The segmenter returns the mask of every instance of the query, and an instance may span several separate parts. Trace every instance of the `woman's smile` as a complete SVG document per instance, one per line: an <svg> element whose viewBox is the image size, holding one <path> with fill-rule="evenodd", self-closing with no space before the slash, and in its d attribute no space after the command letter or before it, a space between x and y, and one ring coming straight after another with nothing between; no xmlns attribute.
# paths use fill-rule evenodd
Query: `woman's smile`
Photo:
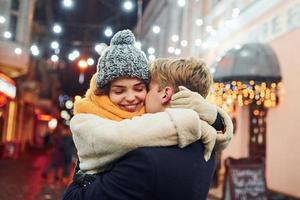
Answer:
<svg viewBox="0 0 300 200"><path fill-rule="evenodd" d="M121 109L125 110L129 112L133 112L137 111L137 107L142 103L135 103L137 104L132 104L120 105Z"/></svg>

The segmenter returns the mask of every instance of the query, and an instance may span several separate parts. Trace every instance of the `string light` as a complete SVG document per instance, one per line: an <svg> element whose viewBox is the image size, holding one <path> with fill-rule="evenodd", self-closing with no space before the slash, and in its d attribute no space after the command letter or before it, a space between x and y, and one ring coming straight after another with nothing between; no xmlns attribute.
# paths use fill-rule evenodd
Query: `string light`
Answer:
<svg viewBox="0 0 300 200"><path fill-rule="evenodd" d="M58 123L57 119L54 118L52 119L48 122L48 127L53 130L54 129L56 128Z"/></svg>
<svg viewBox="0 0 300 200"><path fill-rule="evenodd" d="M5 17L1 16L0 17L0 24L2 24L6 22L6 21Z"/></svg>
<svg viewBox="0 0 300 200"><path fill-rule="evenodd" d="M153 33L158 34L160 31L160 27L158 25L154 25L152 29Z"/></svg>
<svg viewBox="0 0 300 200"><path fill-rule="evenodd" d="M72 53L71 52L68 56L68 58L70 61L74 61L76 58L76 56Z"/></svg>
<svg viewBox="0 0 300 200"><path fill-rule="evenodd" d="M155 53L155 49L153 47L149 47L147 51L148 51L149 54L154 54Z"/></svg>
<svg viewBox="0 0 300 200"><path fill-rule="evenodd" d="M198 39L189 42L192 43L199 48L202 44L204 49L208 46L205 42L198 38ZM63 32L63 27L58 24L54 24L52 27L53 32L55 33L59 33ZM72 7L75 1L71 0L61 0L61 3L66 7ZM172 47L168 49L168 52L172 54L179 55L183 52L182 51L181 49L176 49ZM95 50L100 54L107 46L108 45L105 45L99 44L95 46ZM113 33L113 31L111 27L107 27L104 32L107 37L111 37ZM197 17L194 22L197 26L203 26L204 22L200 17ZM39 49L34 46L34 48L30 49L33 56L38 56L40 53ZM53 41L51 44L51 48L54 49L59 49L61 44L60 45L57 41ZM160 33L161 29L158 25L154 25L152 29L153 33ZM215 34L216 32L212 26L208 26L207 25L206 30L212 34ZM175 34L171 36L171 41L176 42L180 41L178 36L179 35ZM188 1L184 0L177 0L178 5L183 7L184 6L185 6ZM76 60L79 56L75 56L75 54L69 54L68 57L69 60L72 61ZM188 41L184 40L181 40L180 45L183 47L190 45ZM237 8L232 9L232 14L238 15L241 11ZM4 35L5 38L11 38L12 36L10 32L5 32ZM0 23L5 23L6 19L2 16L0 14ZM124 4L125 5L127 1L127 4L129 8L130 6L131 0L126 0ZM138 48L141 48L140 42L137 42L136 44ZM155 49L154 48L154 52L148 54L153 54L155 53ZM58 51L54 53L58 54Z"/></svg>
<svg viewBox="0 0 300 200"><path fill-rule="evenodd" d="M238 8L234 8L232 12L232 18L237 18L238 17L240 13L240 9Z"/></svg>
<svg viewBox="0 0 300 200"><path fill-rule="evenodd" d="M171 47L168 47L168 51L170 54L174 53L175 49L173 46L169 46Z"/></svg>
<svg viewBox="0 0 300 200"><path fill-rule="evenodd" d="M181 49L178 48L174 50L175 55L181 55Z"/></svg>
<svg viewBox="0 0 300 200"><path fill-rule="evenodd" d="M51 41L51 47L52 49L56 49L59 48L59 43L57 41L53 41L52 43Z"/></svg>
<svg viewBox="0 0 300 200"><path fill-rule="evenodd" d="M195 24L198 26L202 26L203 24L203 20L201 19L196 19Z"/></svg>
<svg viewBox="0 0 300 200"><path fill-rule="evenodd" d="M185 6L186 2L185 0L178 0L177 4L178 2L178 6L183 7Z"/></svg>
<svg viewBox="0 0 300 200"><path fill-rule="evenodd" d="M171 38L173 42L177 42L179 40L179 36L175 34L174 35L173 34Z"/></svg>
<svg viewBox="0 0 300 200"><path fill-rule="evenodd" d="M54 62L58 62L59 58L57 55L52 55L51 57L51 61Z"/></svg>
<svg viewBox="0 0 300 200"><path fill-rule="evenodd" d="M95 63L93 58L88 58L87 60L87 64L90 66L94 65L94 63Z"/></svg>
<svg viewBox="0 0 300 200"><path fill-rule="evenodd" d="M153 55L149 55L149 57L148 57L150 61L156 60L154 59L156 58L155 55L151 54Z"/></svg>
<svg viewBox="0 0 300 200"><path fill-rule="evenodd" d="M135 46L137 47L135 48L141 49L142 45L140 41L136 41Z"/></svg>
<svg viewBox="0 0 300 200"><path fill-rule="evenodd" d="M9 39L13 36L12 35L11 32L7 31L6 30L3 34L4 38Z"/></svg>
<svg viewBox="0 0 300 200"><path fill-rule="evenodd" d="M14 52L16 52L14 53L18 55L22 54L22 49L17 47L18 48L15 48Z"/></svg>
<svg viewBox="0 0 300 200"><path fill-rule="evenodd" d="M127 11L129 11L133 9L133 3L130 1L128 0L123 3L123 8Z"/></svg>
<svg viewBox="0 0 300 200"><path fill-rule="evenodd" d="M32 45L30 48L31 52L33 56L38 56L39 54L40 53L38 48L37 45Z"/></svg>
<svg viewBox="0 0 300 200"><path fill-rule="evenodd" d="M94 48L96 52L97 52L100 56L103 51L104 50L108 47L107 46L105 43L98 43L100 44L96 44Z"/></svg>
<svg viewBox="0 0 300 200"><path fill-rule="evenodd" d="M104 32L105 36L110 37L113 35L113 32L111 28L109 27L107 27Z"/></svg>
<svg viewBox="0 0 300 200"><path fill-rule="evenodd" d="M180 43L182 47L186 47L188 45L188 41L186 40L182 40Z"/></svg>
<svg viewBox="0 0 300 200"><path fill-rule="evenodd" d="M266 108L270 108L275 107L278 103L280 98L282 98L283 91L283 86L281 82L277 83L273 82L271 83L261 82L261 83L251 80L248 82L234 81L223 83L214 83L212 89L209 99L210 101L215 103L229 112L233 112L234 108L234 103L241 107L246 106L252 103L256 103L256 105L261 105Z"/></svg>
<svg viewBox="0 0 300 200"><path fill-rule="evenodd" d="M62 32L62 27L58 24L54 24L52 29L54 33L59 34Z"/></svg>
<svg viewBox="0 0 300 200"><path fill-rule="evenodd" d="M69 8L73 7L73 1L71 0L63 0L63 5L65 8Z"/></svg>
<svg viewBox="0 0 300 200"><path fill-rule="evenodd" d="M205 30L210 33L210 32L214 31L213 30L212 26L207 26L206 25Z"/></svg>

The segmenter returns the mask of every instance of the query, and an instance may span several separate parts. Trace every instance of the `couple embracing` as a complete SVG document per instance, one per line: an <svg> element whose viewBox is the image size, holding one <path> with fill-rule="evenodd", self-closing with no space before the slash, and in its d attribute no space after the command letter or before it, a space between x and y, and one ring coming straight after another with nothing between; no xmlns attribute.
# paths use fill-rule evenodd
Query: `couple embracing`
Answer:
<svg viewBox="0 0 300 200"><path fill-rule="evenodd" d="M215 167L215 152L225 149L232 138L233 130L231 119L223 110L208 102L205 98L209 93L212 82L212 77L204 62L195 58L161 58L149 63L144 53L135 46L135 38L130 30L124 30L116 33L112 39L109 47L104 51L99 59L96 72L90 82L90 87L87 91L85 97L75 102L74 107L74 116L71 121L70 125L79 160L78 169L74 175L73 180L65 192L63 199L68 200L168 200L205 200L209 189L210 183Z"/></svg>

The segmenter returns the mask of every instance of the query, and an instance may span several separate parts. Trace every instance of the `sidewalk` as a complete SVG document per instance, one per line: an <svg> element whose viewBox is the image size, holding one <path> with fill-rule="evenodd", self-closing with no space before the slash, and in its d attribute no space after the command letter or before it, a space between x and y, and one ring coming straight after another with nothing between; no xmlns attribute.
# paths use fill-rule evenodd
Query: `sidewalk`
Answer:
<svg viewBox="0 0 300 200"><path fill-rule="evenodd" d="M16 160L0 160L0 186L1 190L0 195L0 199L7 200L57 200L61 199L63 192L65 188L62 184L53 182L48 179L44 179L41 175L43 171L47 165L48 161L47 156L43 153L34 151L27 155L21 156L23 157Z"/></svg>

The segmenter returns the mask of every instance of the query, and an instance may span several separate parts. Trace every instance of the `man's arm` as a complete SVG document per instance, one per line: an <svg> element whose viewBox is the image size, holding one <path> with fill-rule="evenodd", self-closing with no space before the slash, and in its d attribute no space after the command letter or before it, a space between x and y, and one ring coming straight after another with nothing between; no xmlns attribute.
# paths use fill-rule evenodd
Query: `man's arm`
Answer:
<svg viewBox="0 0 300 200"><path fill-rule="evenodd" d="M63 200L118 200L141 199L145 200L150 199L153 192L154 185L156 178L154 171L153 164L149 159L141 150L136 150L129 153L117 162L111 171L107 172L104 174L97 175L95 180L88 185L84 187L80 186L74 182L68 187L63 196Z"/></svg>
<svg viewBox="0 0 300 200"><path fill-rule="evenodd" d="M213 127L218 131L224 131L225 128L223 122L222 117L218 111L217 116L217 117L215 121L211 126Z"/></svg>

